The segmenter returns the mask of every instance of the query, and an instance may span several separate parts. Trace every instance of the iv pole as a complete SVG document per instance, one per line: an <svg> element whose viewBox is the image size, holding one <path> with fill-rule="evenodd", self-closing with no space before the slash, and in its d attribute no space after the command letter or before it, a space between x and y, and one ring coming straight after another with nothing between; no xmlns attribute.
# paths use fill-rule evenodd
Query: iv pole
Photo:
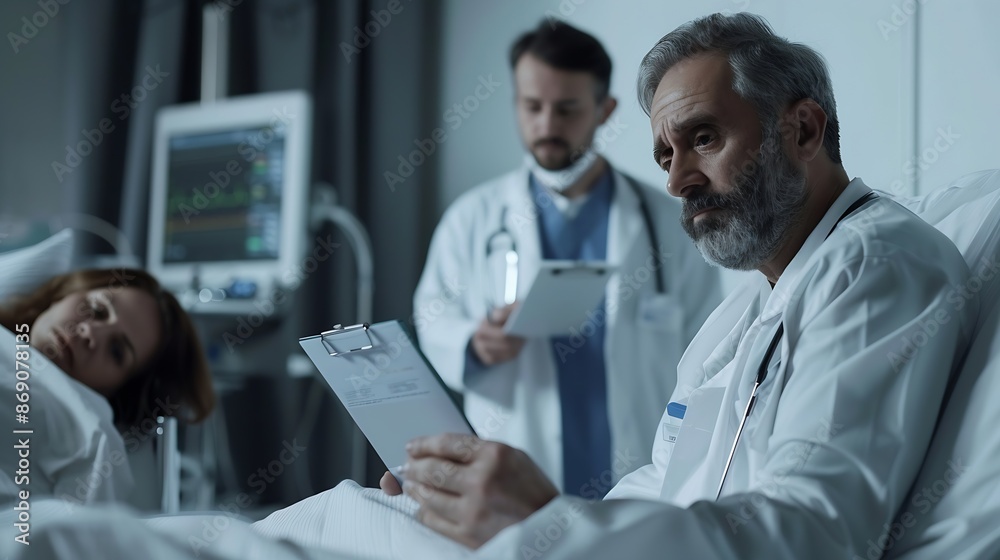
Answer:
<svg viewBox="0 0 1000 560"><path fill-rule="evenodd" d="M372 247L369 235L363 225L354 215L344 208L336 204L336 193L332 186L326 183L318 183L314 188L314 201L311 219L311 224L314 231L318 230L324 222L328 221L338 227L344 233L356 259L357 268L356 323L371 322L372 318L374 283ZM358 427L352 423L351 468L351 478L363 485L367 474L367 440ZM307 411L312 414L312 418L303 418L303 424L310 426L305 438L310 435L318 413L318 403L327 390L318 383L310 393Z"/></svg>
<svg viewBox="0 0 1000 560"><path fill-rule="evenodd" d="M336 205L336 193L331 185L320 183L315 186L311 222L312 229L317 229L328 220L343 232L355 255L357 266L357 305L355 318L357 322L370 322L372 318L374 284L372 246L367 232L359 220L345 208ZM229 20L216 3L207 3L203 9L203 26L200 100L202 104L212 103L227 96L229 47ZM367 473L367 441L360 429L352 423L351 452L351 478L363 484ZM318 416L325 388L317 384L309 394L300 425L308 429L302 436L308 441ZM178 491L180 486L180 464L171 464L165 475L165 484ZM168 511L177 511L178 506L175 500ZM227 434L220 433L221 440L227 439ZM231 462L226 466L232 470Z"/></svg>

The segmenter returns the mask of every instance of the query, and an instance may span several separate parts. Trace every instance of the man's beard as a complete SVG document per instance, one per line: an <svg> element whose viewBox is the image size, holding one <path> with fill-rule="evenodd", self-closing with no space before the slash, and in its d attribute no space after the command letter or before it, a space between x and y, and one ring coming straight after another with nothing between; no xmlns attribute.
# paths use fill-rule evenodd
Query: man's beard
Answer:
<svg viewBox="0 0 1000 560"><path fill-rule="evenodd" d="M536 179L545 187L561 193L572 187L592 168L598 158L597 154L587 147L568 153L565 158L565 164L555 168L545 166L534 151L527 155L525 161L528 168ZM560 139L557 144L565 146L569 145Z"/></svg>
<svg viewBox="0 0 1000 560"><path fill-rule="evenodd" d="M561 138L546 138L535 142L530 149L531 153L538 165L544 169L551 171L561 171L571 166L587 150L579 148L575 150L571 149L568 143ZM555 156L551 159L540 157L537 150L544 144L561 147L563 152L562 156Z"/></svg>
<svg viewBox="0 0 1000 560"><path fill-rule="evenodd" d="M791 229L799 220L808 195L804 175L797 170L782 150L780 133L776 127L767 127L759 155L734 177L734 187L726 194L699 193L685 199L681 220L682 226L695 243L705 259L711 264L734 270L754 270L775 255ZM713 212L700 218L696 225L693 221L694 215L705 208L717 208Z"/></svg>

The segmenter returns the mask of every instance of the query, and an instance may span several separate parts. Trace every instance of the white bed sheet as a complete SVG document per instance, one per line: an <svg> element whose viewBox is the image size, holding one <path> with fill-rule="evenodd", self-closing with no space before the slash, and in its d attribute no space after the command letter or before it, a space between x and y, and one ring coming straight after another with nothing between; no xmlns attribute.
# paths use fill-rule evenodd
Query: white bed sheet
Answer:
<svg viewBox="0 0 1000 560"><path fill-rule="evenodd" d="M18 403L16 385L16 337L8 330L0 326L0 424L3 432L0 439L0 556L7 557L18 531L14 524L21 512L15 510L21 491L28 491L29 516L33 519L39 516L54 518L67 514L82 506L119 500L131 491L133 480L123 440L114 425L111 408L103 397L71 378L35 349L29 349L28 408L28 424L16 421L15 407ZM27 470L18 465L23 443L27 445ZM34 432L30 434L15 434L13 430L27 430Z"/></svg>
<svg viewBox="0 0 1000 560"><path fill-rule="evenodd" d="M131 511L120 507L81 508L71 513L60 511L37 520L33 529L32 544L18 551L24 559L64 560L99 557L103 560L148 559L195 560L287 560L302 559L317 560L460 559L476 557L472 551L429 530L414 519L415 502L405 497L389 497L376 489L362 488L352 481L346 481L335 488L311 497L253 524L221 512L196 515L179 515L140 519Z"/></svg>

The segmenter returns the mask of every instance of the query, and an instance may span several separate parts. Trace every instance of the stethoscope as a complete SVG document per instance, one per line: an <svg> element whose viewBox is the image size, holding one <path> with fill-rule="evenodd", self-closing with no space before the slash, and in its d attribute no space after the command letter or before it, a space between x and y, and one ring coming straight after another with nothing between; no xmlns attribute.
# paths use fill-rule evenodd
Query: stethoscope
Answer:
<svg viewBox="0 0 1000 560"><path fill-rule="evenodd" d="M779 323L778 327L770 342L758 369L754 383L741 421L739 425L718 486L716 501L720 497L744 428L755 403L758 390L767 377L768 367L783 334L783 323ZM869 192L852 204L837 221L826 236L827 239L837 226L842 221L866 203L878 197L875 192Z"/></svg>
<svg viewBox="0 0 1000 560"><path fill-rule="evenodd" d="M519 255L515 238L506 225L506 220L508 209L505 205L501 210L499 228L486 238L486 257L488 262L499 239L506 237L508 241L504 255L504 283L503 300L505 305L509 305L515 302L517 292ZM626 182L638 199L641 217L643 221L648 241L652 250L657 251L660 247L651 212L645 195L634 179L627 175L622 174ZM655 285L656 293L661 295L666 293L665 271L663 266L658 266L655 278Z"/></svg>

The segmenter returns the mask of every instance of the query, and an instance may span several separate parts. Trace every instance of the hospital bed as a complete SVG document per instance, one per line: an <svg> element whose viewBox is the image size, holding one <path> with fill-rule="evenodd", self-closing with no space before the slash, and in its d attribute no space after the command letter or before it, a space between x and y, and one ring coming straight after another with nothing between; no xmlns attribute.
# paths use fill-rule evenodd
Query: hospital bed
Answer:
<svg viewBox="0 0 1000 560"><path fill-rule="evenodd" d="M158 417L154 434L128 455L128 459L132 468L135 485L127 500L128 504L142 512L171 514L180 511L181 486L181 455L178 443L180 425L175 417Z"/></svg>
<svg viewBox="0 0 1000 560"><path fill-rule="evenodd" d="M172 513L179 510L181 467L181 456L178 445L179 424L177 419L172 417L158 417L157 422L149 434L143 434L136 449L131 445L126 446L134 483L133 490L127 499L127 503L140 511L154 513ZM53 276L69 272L71 267L73 246L78 233L71 229L65 229L36 244L26 247L0 253L0 268L3 272L0 282L0 301L32 291ZM56 399L58 406L72 407L73 399ZM81 416L78 425L86 424L90 430L98 428L88 423L89 418ZM70 418L86 411L69 411ZM117 498L121 493L115 492Z"/></svg>
<svg viewBox="0 0 1000 560"><path fill-rule="evenodd" d="M979 295L980 313L976 334L960 372L950 382L948 399L940 412L937 427L920 473L886 537L873 545L883 558L912 560L937 558L968 559L1000 559L1000 443L1000 352L1000 169L968 175L922 199L900 200L903 204L949 235L963 253L972 273L966 286L956 287L954 306L964 297L962 290Z"/></svg>
<svg viewBox="0 0 1000 560"><path fill-rule="evenodd" d="M990 274L990 262L996 264L1000 253L1000 170L966 176L921 199L903 199L899 201L946 233L962 251L979 282L965 287L978 291L982 305L977 330L964 365L951 384L953 389L940 417L939 425L911 495L905 501L896 525L886 528L887 536L874 544L877 548L866 556L909 560L939 558L1000 558L1000 465L995 458L1000 455L1000 408L995 405L1000 383L1000 273ZM52 555L39 558L68 558L58 554L58 550L85 550L87 545L105 553L107 545L130 551L146 542L132 532L119 530L127 520L121 512L111 512L104 520L88 519L75 524L53 525L36 536L44 545L34 550L53 551ZM213 548L211 558L243 558L247 553L247 542L257 542L267 549L270 558L341 558L341 554L320 555L305 542L278 550L276 541L264 541L244 524L221 538L233 546L228 550ZM151 557L194 557L190 550L180 545L191 533L171 534L161 531L148 533ZM962 470L958 477L944 474L957 458L961 460ZM315 521L317 509L302 508L302 522ZM917 501L927 487L935 493L934 500ZM353 522L341 517L334 524ZM904 517L909 511L915 520Z"/></svg>

